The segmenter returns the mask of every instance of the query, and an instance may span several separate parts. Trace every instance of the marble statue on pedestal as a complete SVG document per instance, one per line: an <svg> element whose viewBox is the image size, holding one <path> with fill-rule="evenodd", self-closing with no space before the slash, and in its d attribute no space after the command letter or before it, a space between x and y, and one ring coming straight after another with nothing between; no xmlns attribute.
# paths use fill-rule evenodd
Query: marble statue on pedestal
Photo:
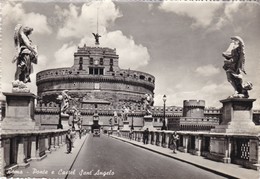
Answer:
<svg viewBox="0 0 260 179"><path fill-rule="evenodd" d="M69 107L69 101L71 98L68 94L68 90L63 90L61 95L59 95L57 99L60 101L61 101L61 115L66 115L67 113L67 111Z"/></svg>
<svg viewBox="0 0 260 179"><path fill-rule="evenodd" d="M146 115L151 116L152 114L151 110L151 106L153 106L153 101L154 103L153 99L153 96L150 94L145 94L144 98L143 99L144 108L146 112Z"/></svg>
<svg viewBox="0 0 260 179"><path fill-rule="evenodd" d="M122 113L122 117L123 121L127 121L128 115L129 111L130 113L130 108L128 106L124 105L123 108Z"/></svg>
<svg viewBox="0 0 260 179"><path fill-rule="evenodd" d="M13 81L13 92L30 92L30 90L26 87L25 83L31 82L30 75L33 72L33 68L32 63L37 64L38 53L37 50L37 46L32 45L32 41L30 40L29 35L31 35L33 28L28 27L24 27L20 24L19 24L15 26L14 41L16 49L16 53L12 61L14 64L16 61L16 64L15 81Z"/></svg>
<svg viewBox="0 0 260 179"><path fill-rule="evenodd" d="M226 51L222 53L223 57L225 58L223 67L226 72L228 82L230 82L235 91L235 93L234 94L229 97L231 98L249 98L248 90L251 90L253 86L251 82L243 82L243 75L241 74L246 74L244 67L245 65L245 59L244 44L243 40L239 37L237 36L233 36L235 37L231 37L231 41L230 45Z"/></svg>
<svg viewBox="0 0 260 179"><path fill-rule="evenodd" d="M73 106L72 109L73 123L74 123L73 126L75 129L74 124L77 124L79 129L81 128L82 123L82 119L80 111L75 107L77 106Z"/></svg>

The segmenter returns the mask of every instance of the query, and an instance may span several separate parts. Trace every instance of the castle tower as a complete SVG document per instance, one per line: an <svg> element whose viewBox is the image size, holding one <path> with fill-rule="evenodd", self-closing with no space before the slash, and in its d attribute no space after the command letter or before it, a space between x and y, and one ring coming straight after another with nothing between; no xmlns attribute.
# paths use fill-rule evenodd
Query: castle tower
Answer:
<svg viewBox="0 0 260 179"><path fill-rule="evenodd" d="M183 103L183 117L199 118L203 118L204 117L205 101L203 100L184 100Z"/></svg>

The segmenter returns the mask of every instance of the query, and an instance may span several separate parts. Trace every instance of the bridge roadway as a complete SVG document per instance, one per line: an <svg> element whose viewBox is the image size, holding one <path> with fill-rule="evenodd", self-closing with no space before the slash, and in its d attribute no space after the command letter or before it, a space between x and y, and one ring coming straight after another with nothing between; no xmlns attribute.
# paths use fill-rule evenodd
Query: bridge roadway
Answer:
<svg viewBox="0 0 260 179"><path fill-rule="evenodd" d="M224 177L215 174L201 169L186 163L181 162L149 151L115 139L102 135L101 138L90 135L85 142L70 169L71 172L65 178L71 179L80 178L102 178L125 179L185 179L190 178L197 179L219 179Z"/></svg>
<svg viewBox="0 0 260 179"><path fill-rule="evenodd" d="M66 154L66 144L49 153L46 158L41 161L31 161L29 168L19 168L13 171L13 178L34 178L73 179L92 179L100 178L105 179L109 178L114 179L185 179L189 178L196 179L220 179L224 177L208 171L180 161L133 145L102 134L101 137L94 137L90 134L88 134L81 139L77 138L74 144L74 147L71 154ZM217 166L221 165L228 166L224 164L218 163ZM182 155L180 153L175 155ZM141 142L140 145L144 145ZM241 177L244 178L249 178L247 177ZM254 177L248 177L251 178L256 178Z"/></svg>

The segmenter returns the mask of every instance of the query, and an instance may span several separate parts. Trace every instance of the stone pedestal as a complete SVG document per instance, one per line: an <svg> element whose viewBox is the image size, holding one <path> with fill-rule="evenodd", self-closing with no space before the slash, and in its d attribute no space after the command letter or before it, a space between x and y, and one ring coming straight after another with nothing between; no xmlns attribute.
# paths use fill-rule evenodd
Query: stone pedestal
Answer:
<svg viewBox="0 0 260 179"><path fill-rule="evenodd" d="M252 112L253 103L256 99L235 98L232 98L219 101L223 103L222 122L219 126L216 126L216 128L211 130L211 132L230 133L256 133L260 132L260 128L253 123L253 110Z"/></svg>
<svg viewBox="0 0 260 179"><path fill-rule="evenodd" d="M123 121L123 129L122 127L121 131L130 131L129 122L130 121Z"/></svg>
<svg viewBox="0 0 260 179"><path fill-rule="evenodd" d="M69 117L71 117L67 114L62 114L60 115L61 119L62 128L65 129L69 129L70 128L69 121Z"/></svg>
<svg viewBox="0 0 260 179"><path fill-rule="evenodd" d="M154 121L153 118L150 114L150 116L144 116L143 121L144 119L144 125L142 129L142 130L146 130L148 127L149 131L156 131L156 127L155 129L153 123L154 125Z"/></svg>
<svg viewBox="0 0 260 179"><path fill-rule="evenodd" d="M34 117L35 106L35 102L34 102L36 97L34 94L30 93L3 93L6 97L6 116L3 120L1 124L1 128L4 130L38 130L40 126L36 126L35 120Z"/></svg>

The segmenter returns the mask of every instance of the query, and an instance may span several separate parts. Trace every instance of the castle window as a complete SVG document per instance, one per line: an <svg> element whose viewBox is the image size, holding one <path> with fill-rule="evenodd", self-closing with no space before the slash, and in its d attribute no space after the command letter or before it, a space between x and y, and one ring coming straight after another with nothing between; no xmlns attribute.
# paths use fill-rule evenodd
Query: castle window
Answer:
<svg viewBox="0 0 260 179"><path fill-rule="evenodd" d="M94 75L98 75L99 74L99 70L100 69L96 68L94 70Z"/></svg>
<svg viewBox="0 0 260 179"><path fill-rule="evenodd" d="M103 65L103 58L100 58L100 65Z"/></svg>
<svg viewBox="0 0 260 179"><path fill-rule="evenodd" d="M145 78L145 76L141 75L140 74L140 79L144 80Z"/></svg>
<svg viewBox="0 0 260 179"><path fill-rule="evenodd" d="M113 65L113 59L110 59L110 65L114 66Z"/></svg>
<svg viewBox="0 0 260 179"><path fill-rule="evenodd" d="M83 63L83 59L84 58L80 57L79 62L79 70L83 70L83 65L82 67Z"/></svg>
<svg viewBox="0 0 260 179"><path fill-rule="evenodd" d="M100 70L100 75L103 75L104 74L104 70L102 68L98 69Z"/></svg>
<svg viewBox="0 0 260 179"><path fill-rule="evenodd" d="M89 74L93 75L94 73L93 72L93 68L89 68Z"/></svg>
<svg viewBox="0 0 260 179"><path fill-rule="evenodd" d="M89 70L89 74L94 75L104 75L104 69L102 68L96 68L90 67Z"/></svg>
<svg viewBox="0 0 260 179"><path fill-rule="evenodd" d="M93 65L93 58L90 58L90 65Z"/></svg>

